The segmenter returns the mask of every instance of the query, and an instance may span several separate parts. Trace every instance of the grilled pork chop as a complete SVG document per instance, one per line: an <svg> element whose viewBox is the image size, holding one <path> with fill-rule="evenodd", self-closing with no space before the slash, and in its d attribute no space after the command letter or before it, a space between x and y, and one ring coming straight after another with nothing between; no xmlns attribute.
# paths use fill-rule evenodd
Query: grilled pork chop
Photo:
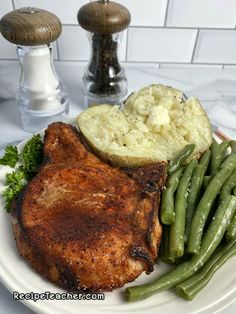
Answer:
<svg viewBox="0 0 236 314"><path fill-rule="evenodd" d="M140 168L120 170L104 163L86 149L76 129L70 125L63 123L53 123L46 129L44 147L44 162L39 172L14 201L12 211L14 233L20 254L44 277L66 289L70 290L109 291L135 279L144 271L150 273L153 269L153 263L157 256L161 235L161 227L158 220L158 210L160 199L160 193L165 183L166 175L166 169L165 164L161 163Z"/></svg>

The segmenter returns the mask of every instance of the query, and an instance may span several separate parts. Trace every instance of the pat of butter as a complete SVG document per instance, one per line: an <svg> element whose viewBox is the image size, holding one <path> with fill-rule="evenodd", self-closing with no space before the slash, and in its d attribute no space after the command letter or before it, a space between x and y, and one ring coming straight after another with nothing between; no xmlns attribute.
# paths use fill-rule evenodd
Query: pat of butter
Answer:
<svg viewBox="0 0 236 314"><path fill-rule="evenodd" d="M149 112L148 117L146 124L152 129L155 130L159 130L161 126L169 124L170 120L168 109L162 106L154 106L156 107L152 107Z"/></svg>

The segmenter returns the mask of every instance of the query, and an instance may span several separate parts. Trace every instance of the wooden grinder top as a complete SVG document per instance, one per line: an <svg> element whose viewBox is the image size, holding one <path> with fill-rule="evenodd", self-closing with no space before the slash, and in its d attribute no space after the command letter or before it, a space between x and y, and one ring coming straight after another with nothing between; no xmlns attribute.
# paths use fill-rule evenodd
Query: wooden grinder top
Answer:
<svg viewBox="0 0 236 314"><path fill-rule="evenodd" d="M81 27L90 32L100 34L110 34L119 32L127 28L130 23L131 17L129 12L127 8L120 4L107 0L96 1L89 3L81 7L78 13L78 21Z"/></svg>
<svg viewBox="0 0 236 314"><path fill-rule="evenodd" d="M0 22L0 30L4 38L10 42L15 44L27 46L32 46L39 45L48 44L56 40L60 35L62 30L62 26L60 21L58 17L50 12L41 9L28 7L15 10L3 16Z"/></svg>

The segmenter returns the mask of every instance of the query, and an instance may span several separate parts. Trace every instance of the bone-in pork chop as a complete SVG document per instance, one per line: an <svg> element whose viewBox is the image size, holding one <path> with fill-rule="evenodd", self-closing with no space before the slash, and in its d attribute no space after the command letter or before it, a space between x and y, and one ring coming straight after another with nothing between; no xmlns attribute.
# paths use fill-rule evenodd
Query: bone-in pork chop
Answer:
<svg viewBox="0 0 236 314"><path fill-rule="evenodd" d="M162 163L134 169L118 169L105 164L85 148L77 130L70 125L58 122L50 125L45 132L44 151L44 162L39 172L29 183L14 201L12 211L14 233L20 254L44 277L68 290L109 291L135 279L144 271L148 273L153 270L153 264L157 256L161 235L161 228L158 218L158 210L161 191L165 183L166 175L166 166Z"/></svg>

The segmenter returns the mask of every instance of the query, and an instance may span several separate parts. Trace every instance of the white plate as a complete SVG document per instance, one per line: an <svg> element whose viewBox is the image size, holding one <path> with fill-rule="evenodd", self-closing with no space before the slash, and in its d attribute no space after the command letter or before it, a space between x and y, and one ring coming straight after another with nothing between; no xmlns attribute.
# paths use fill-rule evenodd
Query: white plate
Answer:
<svg viewBox="0 0 236 314"><path fill-rule="evenodd" d="M236 301L236 274L235 269L236 257L233 257L219 270L205 289L191 302L183 300L171 291L167 291L154 295L148 299L132 303L126 303L122 296L124 288L118 289L110 293L105 293L105 301L36 301L23 301L23 303L37 313L73 314L84 313L89 314L110 313L133 313L137 314L147 312L148 314L165 313L185 314L186 313L222 313L225 309ZM24 259L20 256L16 247L11 226L10 215L5 212L2 198L0 196L0 278L3 283L10 291L43 293L48 291L53 293L60 292L64 291L44 279L31 268ZM148 282L157 277L163 272L167 270L167 266L160 263L152 274L148 276L144 274L136 280L135 284L140 284ZM4 183L5 173L12 169L8 167L0 167L0 195L4 188ZM24 146L24 142L19 145L20 150ZM134 283L126 284L126 286L134 285Z"/></svg>

